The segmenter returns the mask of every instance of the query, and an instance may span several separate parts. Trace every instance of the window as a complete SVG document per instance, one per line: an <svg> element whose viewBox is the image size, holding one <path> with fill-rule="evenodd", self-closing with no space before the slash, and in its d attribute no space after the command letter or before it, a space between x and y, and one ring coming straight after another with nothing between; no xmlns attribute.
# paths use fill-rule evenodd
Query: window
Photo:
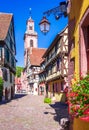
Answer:
<svg viewBox="0 0 89 130"><path fill-rule="evenodd" d="M58 42L55 46L55 52L57 52L58 46Z"/></svg>
<svg viewBox="0 0 89 130"><path fill-rule="evenodd" d="M56 72L56 64L53 64L52 69L52 74Z"/></svg>
<svg viewBox="0 0 89 130"><path fill-rule="evenodd" d="M10 55L8 49L6 47L5 53L5 57L8 62L9 62L10 58Z"/></svg>
<svg viewBox="0 0 89 130"><path fill-rule="evenodd" d="M6 69L3 69L3 78L6 82L8 79L8 74Z"/></svg>
<svg viewBox="0 0 89 130"><path fill-rule="evenodd" d="M10 83L12 83L12 73L10 73Z"/></svg>
<svg viewBox="0 0 89 130"><path fill-rule="evenodd" d="M48 62L49 59L49 55L48 53L47 60Z"/></svg>
<svg viewBox="0 0 89 130"><path fill-rule="evenodd" d="M75 70L75 58L72 58L69 63L69 68L70 68L68 73L70 74L68 75L73 75Z"/></svg>
<svg viewBox="0 0 89 130"><path fill-rule="evenodd" d="M33 40L30 40L30 47L33 47Z"/></svg>
<svg viewBox="0 0 89 130"><path fill-rule="evenodd" d="M0 46L0 58L2 58L2 48Z"/></svg>
<svg viewBox="0 0 89 130"><path fill-rule="evenodd" d="M29 30L32 30L33 29L32 26L29 26Z"/></svg>
<svg viewBox="0 0 89 130"><path fill-rule="evenodd" d="M11 66L14 67L15 67L15 61L13 55L11 58Z"/></svg>
<svg viewBox="0 0 89 130"><path fill-rule="evenodd" d="M61 70L60 69L60 63L61 59L59 57L57 60L57 64L56 62L57 66L57 71Z"/></svg>
<svg viewBox="0 0 89 130"><path fill-rule="evenodd" d="M64 87L64 83L62 81L61 83L61 91L63 91Z"/></svg>
<svg viewBox="0 0 89 130"><path fill-rule="evenodd" d="M87 69L89 72L89 26L88 24L87 31L87 51L86 49L87 53Z"/></svg>
<svg viewBox="0 0 89 130"><path fill-rule="evenodd" d="M53 89L53 96L55 96L55 88L54 84L52 85Z"/></svg>
<svg viewBox="0 0 89 130"><path fill-rule="evenodd" d="M33 73L35 70L35 68L32 68Z"/></svg>
<svg viewBox="0 0 89 130"><path fill-rule="evenodd" d="M52 74L52 70L51 72L52 67L50 65L48 68L48 76Z"/></svg>
<svg viewBox="0 0 89 130"><path fill-rule="evenodd" d="M10 38L10 49L13 50L13 43L11 37Z"/></svg>
<svg viewBox="0 0 89 130"><path fill-rule="evenodd" d="M34 75L34 80L36 77L36 75Z"/></svg>

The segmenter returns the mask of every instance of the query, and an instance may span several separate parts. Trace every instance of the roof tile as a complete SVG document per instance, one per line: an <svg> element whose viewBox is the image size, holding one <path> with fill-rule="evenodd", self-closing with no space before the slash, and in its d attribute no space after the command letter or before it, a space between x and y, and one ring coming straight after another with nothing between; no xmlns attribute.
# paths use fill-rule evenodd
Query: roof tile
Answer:
<svg viewBox="0 0 89 130"><path fill-rule="evenodd" d="M5 40L7 34L10 24L12 18L12 14L4 13L0 13L0 40Z"/></svg>
<svg viewBox="0 0 89 130"><path fill-rule="evenodd" d="M31 65L41 66L40 65L40 64L42 61L42 57L46 50L47 49L41 48L32 48L32 52L30 54L30 59Z"/></svg>

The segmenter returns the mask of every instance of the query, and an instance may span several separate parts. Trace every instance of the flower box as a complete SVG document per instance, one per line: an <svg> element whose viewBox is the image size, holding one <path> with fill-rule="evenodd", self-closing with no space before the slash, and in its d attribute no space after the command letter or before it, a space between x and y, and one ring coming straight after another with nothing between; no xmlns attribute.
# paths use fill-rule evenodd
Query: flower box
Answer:
<svg viewBox="0 0 89 130"><path fill-rule="evenodd" d="M87 117L88 121L87 121L83 118L76 118L75 116L73 124L73 130L89 130L89 123L88 120L89 122L89 117ZM83 119L84 119L84 120L83 121Z"/></svg>

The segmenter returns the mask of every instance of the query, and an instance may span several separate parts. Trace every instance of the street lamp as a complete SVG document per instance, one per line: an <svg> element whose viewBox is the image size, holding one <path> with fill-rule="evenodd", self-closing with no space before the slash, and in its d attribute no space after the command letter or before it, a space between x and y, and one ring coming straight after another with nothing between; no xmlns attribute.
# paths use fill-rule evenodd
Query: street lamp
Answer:
<svg viewBox="0 0 89 130"><path fill-rule="evenodd" d="M47 16L51 16L49 15L53 13L55 17L56 21L57 20L61 17L63 16L66 17L67 15L67 5L68 3L64 1L65 2L60 2L58 7L56 7L47 11L43 13L44 16L40 23L39 22L41 32L45 34L48 32L49 32L50 27L50 23L46 17Z"/></svg>
<svg viewBox="0 0 89 130"><path fill-rule="evenodd" d="M44 16L39 24L40 26L41 33L42 31L45 35L49 30L50 26L50 22L47 20L46 16Z"/></svg>

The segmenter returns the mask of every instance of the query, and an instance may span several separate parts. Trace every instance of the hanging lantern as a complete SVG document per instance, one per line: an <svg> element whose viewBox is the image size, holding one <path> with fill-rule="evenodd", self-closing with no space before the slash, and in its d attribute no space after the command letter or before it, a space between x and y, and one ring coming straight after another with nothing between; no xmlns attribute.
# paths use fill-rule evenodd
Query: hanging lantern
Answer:
<svg viewBox="0 0 89 130"><path fill-rule="evenodd" d="M50 26L50 24L46 17L44 16L40 23L39 22L41 32L45 34L48 32L49 32Z"/></svg>

